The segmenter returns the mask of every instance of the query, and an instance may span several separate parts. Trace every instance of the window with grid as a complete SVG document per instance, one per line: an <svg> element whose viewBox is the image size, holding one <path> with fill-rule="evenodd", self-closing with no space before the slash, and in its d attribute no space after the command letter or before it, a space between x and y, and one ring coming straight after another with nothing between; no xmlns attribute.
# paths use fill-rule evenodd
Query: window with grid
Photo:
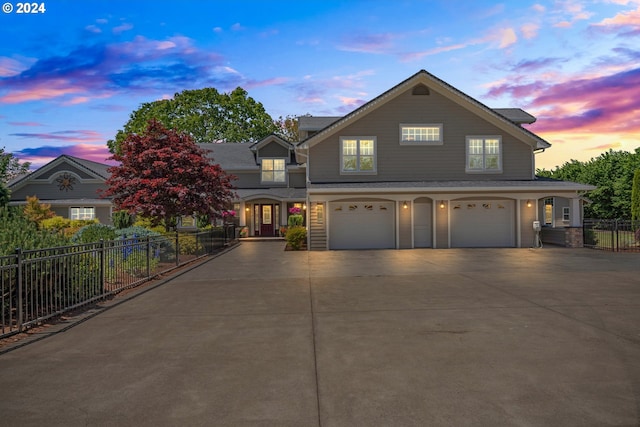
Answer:
<svg viewBox="0 0 640 427"><path fill-rule="evenodd" d="M467 137L467 155L466 172L493 172L498 173L502 171L501 150L501 136L495 136L485 137L479 136Z"/></svg>
<svg viewBox="0 0 640 427"><path fill-rule="evenodd" d="M95 207L70 207L70 219L75 220L90 220L95 219Z"/></svg>
<svg viewBox="0 0 640 427"><path fill-rule="evenodd" d="M442 124L400 124L400 143L408 145L440 145L443 143L442 132Z"/></svg>
<svg viewBox="0 0 640 427"><path fill-rule="evenodd" d="M261 178L262 182L271 182L284 183L286 180L286 166L285 159L281 159L275 158L274 159L264 158L261 162Z"/></svg>
<svg viewBox="0 0 640 427"><path fill-rule="evenodd" d="M345 173L374 173L376 170L376 156L375 151L376 141L376 137L362 137L358 138L352 137L343 137L341 140L341 171Z"/></svg>

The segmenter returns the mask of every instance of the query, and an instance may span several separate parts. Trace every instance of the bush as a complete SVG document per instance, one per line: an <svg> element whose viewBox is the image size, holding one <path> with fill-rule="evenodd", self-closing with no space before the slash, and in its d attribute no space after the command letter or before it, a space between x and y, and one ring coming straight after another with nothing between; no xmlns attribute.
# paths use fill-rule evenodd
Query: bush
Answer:
<svg viewBox="0 0 640 427"><path fill-rule="evenodd" d="M304 242L306 242L307 235L307 231L305 227L297 226L288 228L285 238L290 247L294 250L300 250Z"/></svg>
<svg viewBox="0 0 640 427"><path fill-rule="evenodd" d="M99 242L101 239L107 241L116 239L115 227L109 225L96 223L97 224L91 224L83 227L70 239L77 244Z"/></svg>
<svg viewBox="0 0 640 427"><path fill-rule="evenodd" d="M134 217L125 210L121 210L113 213L112 216L112 220L113 224L116 229L122 229L130 227L134 224Z"/></svg>
<svg viewBox="0 0 640 427"><path fill-rule="evenodd" d="M54 231L62 234L67 237L71 237L79 231L84 226L98 223L98 219L88 220L73 220L59 216L54 216L54 217L42 220L40 224L42 229Z"/></svg>
<svg viewBox="0 0 640 427"><path fill-rule="evenodd" d="M0 256L14 254L17 247L26 250L41 249L68 245L71 243L69 239L59 233L48 230L40 230L36 224L25 217L20 207L6 207L0 209Z"/></svg>

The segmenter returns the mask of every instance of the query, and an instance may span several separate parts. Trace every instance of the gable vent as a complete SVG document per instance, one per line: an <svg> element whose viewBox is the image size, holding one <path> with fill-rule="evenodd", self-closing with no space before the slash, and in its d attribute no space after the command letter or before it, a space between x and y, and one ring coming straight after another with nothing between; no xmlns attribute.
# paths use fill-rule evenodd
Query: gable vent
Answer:
<svg viewBox="0 0 640 427"><path fill-rule="evenodd" d="M430 95L430 92L428 87L422 84L421 84L414 86L412 90L412 95Z"/></svg>

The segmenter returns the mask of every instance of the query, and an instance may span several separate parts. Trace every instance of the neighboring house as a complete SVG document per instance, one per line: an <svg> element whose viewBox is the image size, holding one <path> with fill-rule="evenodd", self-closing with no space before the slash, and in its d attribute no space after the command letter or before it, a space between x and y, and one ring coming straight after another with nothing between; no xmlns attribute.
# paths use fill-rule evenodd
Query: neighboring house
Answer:
<svg viewBox="0 0 640 427"><path fill-rule="evenodd" d="M237 225L248 227L248 236L272 237L279 236L279 227L286 226L289 209L295 207L306 210L306 177L304 168L296 163L294 153L294 145L275 135L271 135L256 143L197 144L202 148L209 151L208 155L228 173L236 176L237 180L233 181L238 198L234 203Z"/></svg>
<svg viewBox="0 0 640 427"><path fill-rule="evenodd" d="M10 205L25 205L27 196L36 196L43 203L49 204L56 215L66 218L75 219L97 219L102 223L111 224L112 205L110 200L100 198L97 190L106 189L105 183L109 175L107 171L109 165L103 164L67 155L62 155L33 172L15 179L7 185L11 192Z"/></svg>
<svg viewBox="0 0 640 427"><path fill-rule="evenodd" d="M535 121L534 117L519 109L492 109L423 70L342 118L300 117L300 134L306 138L296 145L297 162L306 165L309 244L311 250L342 249L491 247L531 247L536 236L532 222L539 221L548 226L561 226L567 246L582 246L582 193L595 188L587 185L536 178L535 173L535 154L549 148L551 144L521 126ZM558 210L561 205L562 220L558 221Z"/></svg>

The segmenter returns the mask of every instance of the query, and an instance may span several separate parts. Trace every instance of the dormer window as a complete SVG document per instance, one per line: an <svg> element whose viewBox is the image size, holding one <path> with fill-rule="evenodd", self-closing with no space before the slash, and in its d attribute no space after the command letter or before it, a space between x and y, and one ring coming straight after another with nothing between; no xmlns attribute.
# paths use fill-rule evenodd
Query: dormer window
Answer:
<svg viewBox="0 0 640 427"><path fill-rule="evenodd" d="M282 183L286 182L286 163L285 159L281 158L263 158L261 161L261 181L264 183Z"/></svg>

